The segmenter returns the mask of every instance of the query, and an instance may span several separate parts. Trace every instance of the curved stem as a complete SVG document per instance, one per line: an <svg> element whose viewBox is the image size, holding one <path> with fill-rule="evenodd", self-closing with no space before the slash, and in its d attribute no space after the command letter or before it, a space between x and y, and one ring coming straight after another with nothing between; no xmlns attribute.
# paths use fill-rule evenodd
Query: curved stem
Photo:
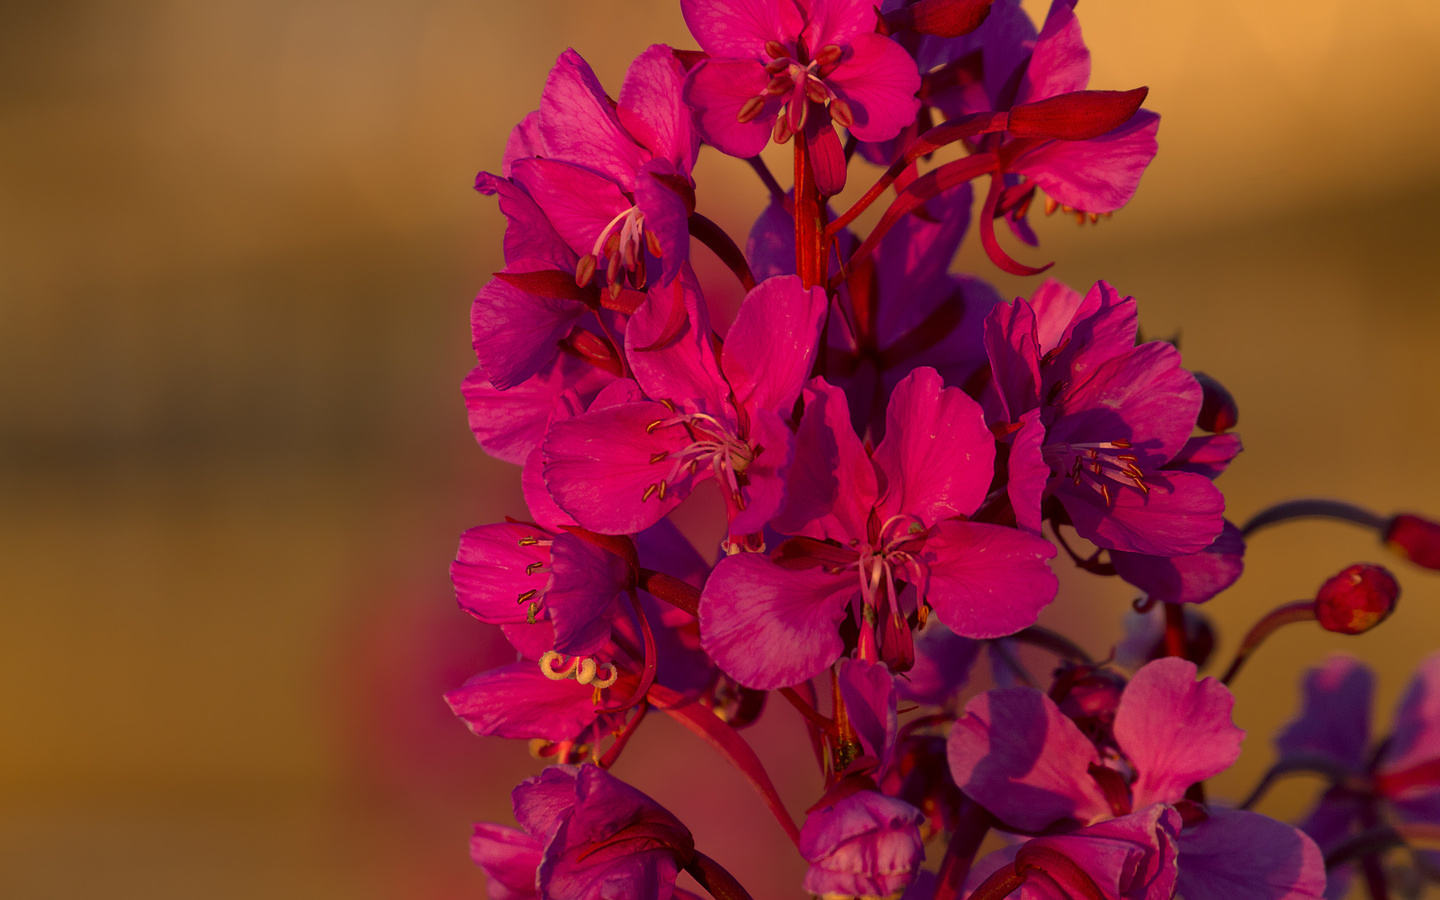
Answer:
<svg viewBox="0 0 1440 900"><path fill-rule="evenodd" d="M726 869L710 857L696 850L685 869L715 900L751 900L751 896Z"/></svg>
<svg viewBox="0 0 1440 900"><path fill-rule="evenodd" d="M643 568L639 570L637 586L663 601L698 618L698 603L702 592L685 582L673 576L652 570Z"/></svg>
<svg viewBox="0 0 1440 900"><path fill-rule="evenodd" d="M1247 811L1253 807L1276 781L1289 775L1300 773L1320 774L1337 784L1349 777L1351 773L1325 757L1306 755L1289 757L1279 761L1269 769L1247 798L1238 807Z"/></svg>
<svg viewBox="0 0 1440 900"><path fill-rule="evenodd" d="M1297 622L1313 621L1315 617L1315 600L1302 600L1280 606L1256 623L1245 637L1240 646L1233 661L1220 680L1228 686L1236 676L1243 664L1268 636L1285 625Z"/></svg>
<svg viewBox="0 0 1440 900"><path fill-rule="evenodd" d="M1250 518L1241 528L1242 536L1248 536L1261 528L1287 521L1305 518L1329 518L1345 521L1378 531L1386 526L1388 519L1362 507L1342 501L1314 498L1281 502L1260 511Z"/></svg>
<svg viewBox="0 0 1440 900"><path fill-rule="evenodd" d="M761 156L757 155L745 159L757 174L770 192L772 199L776 202L783 203L786 198L786 192L772 174Z"/></svg>
<svg viewBox="0 0 1440 900"><path fill-rule="evenodd" d="M964 797L957 819L957 824L948 844L937 875L934 900L952 900L959 892L969 874L975 855L992 825L991 818L984 808Z"/></svg>
<svg viewBox="0 0 1440 900"><path fill-rule="evenodd" d="M1047 650L1056 655L1089 665L1094 665L1094 658L1064 635L1035 624L1011 636L1014 640Z"/></svg>
<svg viewBox="0 0 1440 900"><path fill-rule="evenodd" d="M728 233L710 219L697 212L690 214L688 221L689 233L704 244L736 275L742 286L747 292L756 286L756 281L743 253Z"/></svg>

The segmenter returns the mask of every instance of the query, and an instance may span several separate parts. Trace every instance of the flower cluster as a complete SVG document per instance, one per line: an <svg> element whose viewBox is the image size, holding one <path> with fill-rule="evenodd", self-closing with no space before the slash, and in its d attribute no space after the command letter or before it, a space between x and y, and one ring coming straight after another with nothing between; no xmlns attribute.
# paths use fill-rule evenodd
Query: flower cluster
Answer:
<svg viewBox="0 0 1440 900"><path fill-rule="evenodd" d="M1198 676L1215 642L1197 609L1240 578L1249 533L1298 516L1333 515L1373 527L1417 564L1435 565L1440 528L1413 514L1389 519L1323 500L1280 505L1237 527L1215 482L1240 451L1237 404L1216 379L1187 371L1173 343L1139 340L1137 301L1104 281L1081 291L1050 279L1009 303L978 277L948 271L971 225L974 180L984 181L974 229L989 260L1007 273L1039 274L1001 247L996 221L1023 244L1038 245L1027 217L1036 197L1091 223L1128 203L1155 151L1159 116L1141 107L1146 90L1093 90L1074 0L1055 0L1039 26L1012 0L680 0L696 49L653 45L638 55L613 98L575 50L559 56L534 111L512 129L499 170L475 181L505 214L504 267L476 296L470 324L478 362L463 390L480 446L521 469L525 514L466 532L451 571L461 608L506 633L517 661L476 675L446 698L474 733L522 739L552 765L513 792L519 826L477 825L471 848L496 898L686 897L681 872L717 899L749 896L671 812L607 772L650 713L684 723L739 768L810 867L800 890L828 897L912 897L1299 898L1339 892L1357 865L1383 894L1380 853L1440 824L1440 695L1433 662L1403 704L1396 735L1372 753L1365 744L1369 675L1336 660L1308 680L1306 714L1282 736L1278 774L1316 768L1333 782L1303 829L1208 798L1204 785L1241 755L1228 684L1271 630L1301 620L1347 634L1374 628L1393 610L1399 584L1379 565L1346 568L1311 600L1283 606L1255 626L1222 679ZM1060 559L1140 592L1130 636L1104 659L1036 623L1059 589L1052 567ZM743 735L772 691L797 707L805 721L825 786L798 826ZM700 147L747 159L770 194L743 245L699 211ZM719 548L694 548L668 517L696 491L718 491L726 518ZM731 322L713 322L691 250L716 254L747 292ZM873 183L842 213L831 209L856 156L877 165ZM758 155L771 141L793 147L794 185L787 191ZM1052 673L1035 674L1014 651L1024 643L1057 657ZM966 690L980 658L991 659L993 690ZM851 231L860 214L883 199L886 207L867 234ZM992 830L1005 846L975 858Z"/></svg>

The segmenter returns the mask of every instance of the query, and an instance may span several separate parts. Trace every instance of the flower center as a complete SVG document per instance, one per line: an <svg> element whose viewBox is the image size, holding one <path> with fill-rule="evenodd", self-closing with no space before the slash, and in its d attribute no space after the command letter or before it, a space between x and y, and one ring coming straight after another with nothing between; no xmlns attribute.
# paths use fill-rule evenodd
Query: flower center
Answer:
<svg viewBox="0 0 1440 900"><path fill-rule="evenodd" d="M591 252L580 260L576 268L576 282L582 287L588 284L604 260L605 281L612 296L617 296L626 279L636 290L642 290L646 284L645 249L657 258L662 256L658 238L644 227L644 215L637 205L618 213L602 230L591 247Z"/></svg>
<svg viewBox="0 0 1440 900"><path fill-rule="evenodd" d="M837 96L824 79L838 64L843 51L838 45L828 45L812 60L804 61L791 57L786 49L776 41L765 48L772 59L764 68L772 79L761 92L747 100L737 114L737 122L750 122L761 115L772 98L784 96L771 138L783 144L804 127L810 101L828 107L831 118L843 127L850 127L854 121L853 112L846 101Z"/></svg>
<svg viewBox="0 0 1440 900"><path fill-rule="evenodd" d="M745 502L740 492L740 480L760 450L738 435L731 427L712 416L702 413L680 414L668 419L658 419L646 425L647 434L663 428L683 427L692 441L676 452L659 451L650 458L652 465L669 461L671 465L667 475L646 487L641 501L654 496L663 501L672 485L682 478L696 476L702 467L709 466L740 509L744 510Z"/></svg>
<svg viewBox="0 0 1440 900"><path fill-rule="evenodd" d="M1130 485L1148 495L1149 490L1135 455L1128 452L1132 447L1130 440L1116 439L1104 442L1070 443L1061 442L1045 445L1042 449L1042 457L1054 474L1069 477L1077 487L1086 483L1102 495L1107 506L1113 503L1115 485Z"/></svg>

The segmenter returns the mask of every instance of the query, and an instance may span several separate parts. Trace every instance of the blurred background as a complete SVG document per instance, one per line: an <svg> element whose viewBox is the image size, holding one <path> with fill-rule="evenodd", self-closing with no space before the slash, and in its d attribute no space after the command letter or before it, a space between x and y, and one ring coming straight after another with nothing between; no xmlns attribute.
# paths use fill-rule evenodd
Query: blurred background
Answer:
<svg viewBox="0 0 1440 900"><path fill-rule="evenodd" d="M475 739L447 712L439 694L506 654L484 628L456 610L446 571L461 529L523 512L516 469L487 459L470 438L458 384L471 364L468 305L500 261L501 215L469 186L477 169L496 169L507 130L535 105L554 56L574 45L614 93L629 59L653 41L693 47L673 0L123 0L5 3L0 38L0 821L0 897L479 898L485 888L465 849L472 820L509 821L508 789L539 767L521 746ZM1149 107L1162 113L1161 151L1131 206L1093 228L1038 216L1042 248L1014 252L1082 288L1101 276L1139 298L1147 336L1180 335L1188 364L1220 378L1239 399L1246 452L1221 482L1236 520L1276 500L1321 494L1388 511L1440 511L1440 303L1431 266L1440 248L1440 5L1430 0L1289 0L1111 1L1080 6L1098 88L1151 87ZM1295 626L1271 640L1237 681L1236 721L1251 732L1244 760L1215 789L1239 798L1272 760L1268 738L1292 713L1303 668L1340 648L1380 665L1380 714L1387 716L1415 664L1440 646L1440 577L1389 557L1369 533L1316 522L1257 535L1241 585L1210 605L1226 657L1250 622L1356 560L1390 564L1405 587L1400 612L1377 632L1350 640ZM677 812L760 899L797 896L802 869L751 793L704 745L662 722L649 723L617 770ZM1046 618L1104 652L1131 592L1096 579L1073 579ZM706 151L697 170L700 209L742 239L764 196L745 168ZM753 733L797 812L812 802L818 783L806 760L786 754L800 732L788 709L773 708ZM1274 792L1264 811L1298 816L1316 786L1299 781ZM989 278L999 274L969 247L960 264ZM1037 282L997 277L1008 297L1029 293Z"/></svg>

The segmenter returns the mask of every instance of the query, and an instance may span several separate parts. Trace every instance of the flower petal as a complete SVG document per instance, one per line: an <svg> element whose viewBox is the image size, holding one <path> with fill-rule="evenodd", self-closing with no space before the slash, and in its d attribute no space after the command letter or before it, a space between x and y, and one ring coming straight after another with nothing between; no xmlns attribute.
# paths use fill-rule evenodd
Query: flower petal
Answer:
<svg viewBox="0 0 1440 900"><path fill-rule="evenodd" d="M732 59L720 58L703 60L688 74L684 90L684 100L694 111L694 126L705 141L728 155L743 157L755 156L769 143L771 127L784 101L783 96L763 94L771 78L760 62L749 59ZM737 118L748 101L762 95L766 97L763 108L754 118L741 123Z"/></svg>
<svg viewBox="0 0 1440 900"><path fill-rule="evenodd" d="M1064 205L1088 212L1103 213L1118 210L1131 199L1146 168L1157 152L1156 134L1161 118L1155 113L1142 109L1125 125L1100 137L1085 141L1048 141L1023 154L1010 166L1010 171L1028 175L1052 198Z"/></svg>
<svg viewBox="0 0 1440 900"><path fill-rule="evenodd" d="M597 720L593 687L579 684L572 679L554 681L543 675L534 661L522 661L474 676L461 687L445 694L445 701L475 734L517 739L541 738L554 741L575 740Z"/></svg>
<svg viewBox="0 0 1440 900"><path fill-rule="evenodd" d="M747 294L726 337L721 356L721 367L734 395L735 407L752 412L763 407L788 417L811 369L816 345L828 302L824 289L817 286L806 291L798 277L791 275L764 280Z"/></svg>
<svg viewBox="0 0 1440 900"><path fill-rule="evenodd" d="M1126 581L1144 591L1150 599L1167 603L1200 603L1208 601L1235 583L1243 572L1246 545L1238 528L1226 520L1220 535L1206 548L1198 553L1173 557L1156 556L1113 550L1109 554L1117 573Z"/></svg>
<svg viewBox="0 0 1440 900"><path fill-rule="evenodd" d="M892 138L913 121L921 103L914 95L920 86L920 76L914 60L895 40L873 33L856 34L838 66L824 80L850 107L855 123L847 129L858 139L864 141L882 141Z"/></svg>
<svg viewBox="0 0 1440 900"><path fill-rule="evenodd" d="M1371 710L1376 678L1370 668L1358 660L1338 654L1304 673L1302 711L1275 737L1275 745L1282 758L1294 756L1320 756L1357 775L1366 771L1368 758Z"/></svg>
<svg viewBox="0 0 1440 900"><path fill-rule="evenodd" d="M1196 683L1196 665L1186 660L1173 657L1150 662L1135 674L1123 692L1112 729L1117 743L1135 768L1138 776L1132 786L1133 803L1137 808L1154 803L1174 803L1183 798L1186 790L1193 784L1222 772L1238 759L1244 731L1230 721L1234 698L1225 686L1209 676Z"/></svg>
<svg viewBox="0 0 1440 900"><path fill-rule="evenodd" d="M1253 812L1211 808L1207 820L1183 832L1180 843L1180 870L1177 893L1189 900L1298 900L1323 897L1326 885L1325 866L1319 849L1311 839L1294 827Z"/></svg>
<svg viewBox="0 0 1440 900"><path fill-rule="evenodd" d="M955 633L969 638L991 638L1009 635L1035 623L1042 608L1054 600L1059 581L1046 563L1057 554L1056 547L1044 538L1009 528L984 523L947 520L940 523L926 540L923 557L929 568L929 583L925 598L939 619Z"/></svg>
<svg viewBox="0 0 1440 900"><path fill-rule="evenodd" d="M744 686L766 690L798 684L818 674L839 657L843 647L838 625L844 614L845 604L859 587L854 573L828 574L818 568L798 570L782 568L761 554L742 554L722 559L709 578L702 595L699 612L702 646L721 669Z"/></svg>
<svg viewBox="0 0 1440 900"><path fill-rule="evenodd" d="M681 9L690 31L705 52L714 57L744 57L759 60L769 58L764 49L767 42L774 41L784 44L795 40L804 25L797 4L772 0L681 0Z"/></svg>
<svg viewBox="0 0 1440 900"><path fill-rule="evenodd" d="M805 411L796 436L794 460L788 471L785 506L772 524L781 533L834 539L844 543L864 536L869 515L877 499L878 484L875 467L852 427L846 396L842 390L817 377L805 388Z"/></svg>
<svg viewBox="0 0 1440 900"><path fill-rule="evenodd" d="M693 129L691 112L682 100L685 72L669 46L655 43L643 51L628 67L619 95L616 114L627 131L656 157L667 160L680 172L688 174L695 164L700 138Z"/></svg>
<svg viewBox="0 0 1440 900"><path fill-rule="evenodd" d="M1160 556L1183 556L1201 552L1212 544L1223 529L1224 496L1207 477L1183 472L1152 472L1144 472L1144 480L1150 491L1146 493L1120 482L1112 482L1111 503L1107 505L1099 492L1087 486L1075 486L1068 477L1052 478L1051 488L1064 505L1080 535L1101 547Z"/></svg>
<svg viewBox="0 0 1440 900"><path fill-rule="evenodd" d="M924 366L913 371L894 388L886 413L886 435L874 454L875 463L886 476L887 486L880 503L882 519L899 514L914 515L928 525L950 516L972 514L984 499L993 477L995 444L979 405L959 388L946 387L936 370Z"/></svg>
<svg viewBox="0 0 1440 900"><path fill-rule="evenodd" d="M626 131L607 98L606 93L588 63L572 49L567 49L559 57L548 75L540 106L540 132L544 139L547 157L581 166L603 175L628 189L632 189L636 172L644 161L644 153Z"/></svg>

